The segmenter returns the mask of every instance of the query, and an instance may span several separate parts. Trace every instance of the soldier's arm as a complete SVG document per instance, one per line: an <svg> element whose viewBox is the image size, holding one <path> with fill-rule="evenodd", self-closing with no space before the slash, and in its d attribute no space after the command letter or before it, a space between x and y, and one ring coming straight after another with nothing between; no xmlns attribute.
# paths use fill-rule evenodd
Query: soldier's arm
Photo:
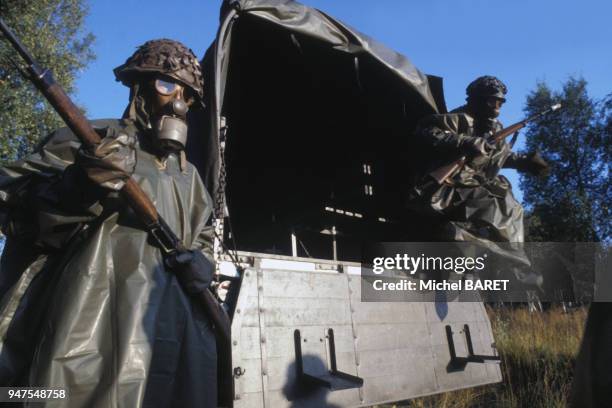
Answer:
<svg viewBox="0 0 612 408"><path fill-rule="evenodd" d="M73 153L78 149L78 142L65 138L61 132L53 132L33 154L23 159L0 168L0 211L2 230L9 240L31 244L41 248L46 247L46 242L53 242L52 247L58 247L72 235L65 218L63 208L70 204L72 197L68 196L63 186L65 181L73 178L74 174L70 171L66 172L68 166L74 159ZM64 225L61 235L55 227L60 224Z"/></svg>
<svg viewBox="0 0 612 408"><path fill-rule="evenodd" d="M214 227L211 224L211 218L213 206L213 201L204 184L198 172L190 162L188 165L192 175L189 188L191 195L189 201L191 204L190 212L192 220L192 230L196 234L193 238L190 249L202 251L209 260L213 260Z"/></svg>
<svg viewBox="0 0 612 408"><path fill-rule="evenodd" d="M461 144L461 140L464 135L459 134L455 126L449 126L449 121L445 119L442 115L434 115L424 119L417 125L416 134L421 143L434 148L446 150L457 150Z"/></svg>
<svg viewBox="0 0 612 408"><path fill-rule="evenodd" d="M193 166L189 165L192 172L191 183L188 187L191 194L188 210L192 221L191 230L194 235L189 249L180 250L168 257L165 262L174 272L182 287L188 294L195 295L200 294L208 288L213 280L215 270L213 252L213 242L214 230L209 221L212 208L212 201L203 184L197 172Z"/></svg>
<svg viewBox="0 0 612 408"><path fill-rule="evenodd" d="M443 153L449 153L453 152L465 154L469 156L473 156L485 154L490 147L484 138L471 136L458 131L458 120L451 115L433 115L420 122L416 130L416 134L422 144L435 149Z"/></svg>
<svg viewBox="0 0 612 408"><path fill-rule="evenodd" d="M0 211L2 215L2 230L9 238L31 243L46 250L62 249L83 225L97 218L102 212L102 200L109 194L110 190L93 181L88 173L95 169L91 160L86 158L88 167L75 164L79 157L80 144L68 129L60 129L45 139L33 154L23 160L0 169ZM99 176L104 176L104 169L93 172Z"/></svg>
<svg viewBox="0 0 612 408"><path fill-rule="evenodd" d="M528 153L517 153L513 152L506 161L503 167L508 168L515 169L520 172L525 172L539 176L544 176L548 174L550 169L548 164L541 156L538 151Z"/></svg>

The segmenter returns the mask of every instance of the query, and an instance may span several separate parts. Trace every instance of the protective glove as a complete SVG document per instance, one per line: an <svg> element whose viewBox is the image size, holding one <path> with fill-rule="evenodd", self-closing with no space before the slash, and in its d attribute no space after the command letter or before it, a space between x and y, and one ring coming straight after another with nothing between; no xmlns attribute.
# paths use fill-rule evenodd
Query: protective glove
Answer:
<svg viewBox="0 0 612 408"><path fill-rule="evenodd" d="M459 147L463 152L467 156L471 158L488 154L494 147L488 143L485 137L479 137L465 136L460 140Z"/></svg>
<svg viewBox="0 0 612 408"><path fill-rule="evenodd" d="M115 135L110 133L91 149L83 147L79 150L77 157L76 162L83 170L89 179L94 183L106 189L117 191L122 189L129 177L133 174L136 164L136 155L135 148L136 138L125 133L119 133Z"/></svg>
<svg viewBox="0 0 612 408"><path fill-rule="evenodd" d="M184 291L190 295L196 295L201 293L209 287L213 279L214 269L212 264L200 251L194 250L185 250L181 251L177 251L165 260L166 266L168 266L176 276Z"/></svg>
<svg viewBox="0 0 612 408"><path fill-rule="evenodd" d="M514 161L514 166L518 171L527 172L533 175L540 176L540 177L548 175L550 172L550 167L546 161L542 158L538 151L535 151L530 153L521 155L517 155Z"/></svg>

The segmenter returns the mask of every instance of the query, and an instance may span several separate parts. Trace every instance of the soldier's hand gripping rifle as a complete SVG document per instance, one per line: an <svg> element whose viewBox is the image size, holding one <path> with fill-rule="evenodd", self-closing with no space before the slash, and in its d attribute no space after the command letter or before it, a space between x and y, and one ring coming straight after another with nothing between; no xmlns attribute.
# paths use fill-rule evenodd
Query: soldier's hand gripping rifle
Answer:
<svg viewBox="0 0 612 408"><path fill-rule="evenodd" d="M92 147L100 142L101 138L82 113L73 103L63 90L55 81L50 70L42 68L32 57L0 17L0 30L26 63L27 69L26 75L42 93L61 117L66 124L86 147ZM133 179L129 178L122 189L121 194L135 213L140 219L162 252L165 259L169 259L176 254L187 250L182 242L171 230L159 214L151 200ZM229 319L210 290L204 289L195 294L191 291L216 329L217 334L226 345L231 341Z"/></svg>
<svg viewBox="0 0 612 408"><path fill-rule="evenodd" d="M492 135L487 141L489 143L494 144L517 132L524 127L530 122L540 118L549 113L557 110L561 108L561 104L556 104L539 113L505 128ZM461 156L460 158L429 173L428 175L439 184L443 183L457 171L463 167L467 159L467 156Z"/></svg>

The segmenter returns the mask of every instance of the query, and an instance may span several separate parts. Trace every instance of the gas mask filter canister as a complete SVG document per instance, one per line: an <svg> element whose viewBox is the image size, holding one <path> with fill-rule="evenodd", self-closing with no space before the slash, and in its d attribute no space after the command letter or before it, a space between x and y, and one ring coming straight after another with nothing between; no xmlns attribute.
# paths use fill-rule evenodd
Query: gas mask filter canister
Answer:
<svg viewBox="0 0 612 408"><path fill-rule="evenodd" d="M154 129L158 145L163 151L174 152L179 151L184 149L186 145L187 135L187 130L186 115L188 108L184 101L177 99L165 105L159 118L154 125Z"/></svg>

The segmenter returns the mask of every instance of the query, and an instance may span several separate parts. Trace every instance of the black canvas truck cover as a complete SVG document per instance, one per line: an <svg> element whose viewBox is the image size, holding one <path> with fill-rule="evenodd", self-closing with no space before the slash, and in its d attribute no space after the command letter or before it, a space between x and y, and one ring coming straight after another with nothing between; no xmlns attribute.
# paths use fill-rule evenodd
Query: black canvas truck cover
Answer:
<svg viewBox="0 0 612 408"><path fill-rule="evenodd" d="M197 164L213 196L218 199L224 192L231 219L231 237L226 225L226 239L235 241L239 249L290 255L292 232L297 238L299 255L332 259L332 240L337 246L338 256L345 259L356 259L355 249L365 237L391 240L401 228L396 222L401 214L402 192L411 165L419 157L412 157L411 133L417 120L426 115L445 111L440 78L425 75L406 58L373 39L322 12L293 1L263 0L245 0L223 2L219 34L204 58L209 116L200 126L209 137L191 137L190 159ZM226 186L220 191L219 140L225 141Z"/></svg>

